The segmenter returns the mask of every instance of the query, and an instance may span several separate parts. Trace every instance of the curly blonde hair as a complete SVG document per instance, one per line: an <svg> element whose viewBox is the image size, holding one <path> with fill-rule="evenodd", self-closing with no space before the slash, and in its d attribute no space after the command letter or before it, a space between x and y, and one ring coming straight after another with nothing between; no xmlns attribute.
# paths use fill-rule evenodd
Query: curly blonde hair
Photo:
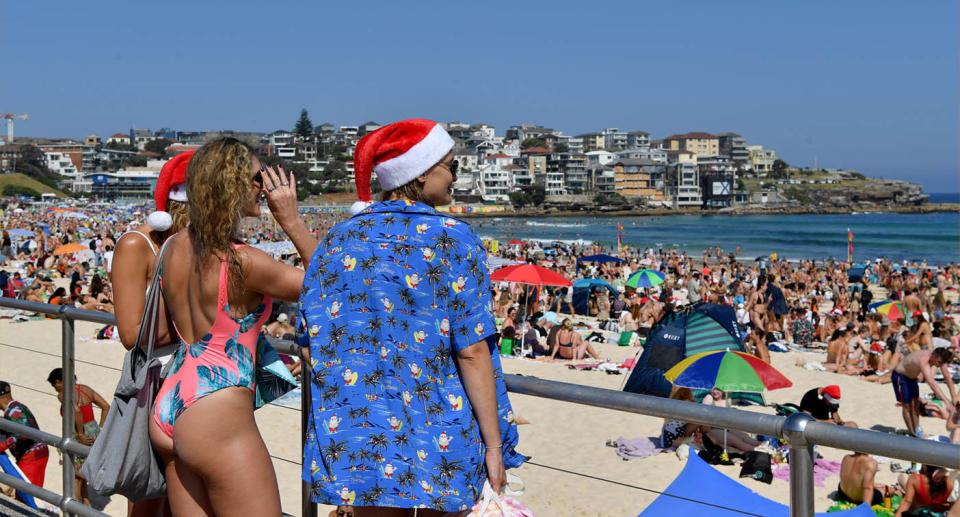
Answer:
<svg viewBox="0 0 960 517"><path fill-rule="evenodd" d="M197 257L202 258L219 252L227 256L231 271L231 282L235 287L241 276L240 262L232 246L236 240L243 215L243 205L248 196L252 181L250 173L253 155L252 149L246 144L234 138L225 137L212 140L201 147L190 160L187 171L187 183L189 223L188 232Z"/></svg>
<svg viewBox="0 0 960 517"><path fill-rule="evenodd" d="M163 233L163 240L177 233L187 227L189 223L189 213L187 203L167 199L166 210L171 216L172 220L172 226Z"/></svg>

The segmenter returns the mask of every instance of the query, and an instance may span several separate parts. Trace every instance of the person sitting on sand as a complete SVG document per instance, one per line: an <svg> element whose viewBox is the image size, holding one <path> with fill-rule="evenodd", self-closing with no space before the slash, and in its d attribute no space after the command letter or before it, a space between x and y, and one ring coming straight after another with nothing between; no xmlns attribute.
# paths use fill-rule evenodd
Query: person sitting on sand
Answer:
<svg viewBox="0 0 960 517"><path fill-rule="evenodd" d="M905 344L910 352L915 352L918 350L929 348L932 343L932 332L931 327L924 317L922 312L918 310L912 313L912 318L914 323L909 334L905 336Z"/></svg>
<svg viewBox="0 0 960 517"><path fill-rule="evenodd" d="M760 328L749 334L747 343L749 352L763 361L769 364L770 360L769 351L766 340L768 333Z"/></svg>
<svg viewBox="0 0 960 517"><path fill-rule="evenodd" d="M956 444L960 444L960 399L952 405L953 410L947 420L946 425L946 429L949 434L950 442Z"/></svg>
<svg viewBox="0 0 960 517"><path fill-rule="evenodd" d="M929 465L924 465L919 473L910 475L905 486L905 494L894 516L901 517L908 511L912 515L915 511L923 509L933 512L949 512L951 517L960 513L960 504L948 502L956 482L948 475L946 469Z"/></svg>
<svg viewBox="0 0 960 517"><path fill-rule="evenodd" d="M543 314L539 321L539 325L547 331L546 342L548 353L555 354L555 350L557 346L557 335L561 329L558 317L555 312L550 311Z"/></svg>
<svg viewBox="0 0 960 517"><path fill-rule="evenodd" d="M557 334L557 345L552 351L550 359L554 360L558 353L562 359L575 360L579 360L588 356L594 359L601 359L599 355L590 343L582 339L580 335L573 329L572 321L567 317L562 323L562 327Z"/></svg>
<svg viewBox="0 0 960 517"><path fill-rule="evenodd" d="M848 337L851 331L845 327L836 329L828 342L827 357L823 366L829 371L846 374L853 374L858 373L855 368L848 365L847 360L849 351L847 345Z"/></svg>
<svg viewBox="0 0 960 517"><path fill-rule="evenodd" d="M841 463L840 480L837 487L837 501L844 503L851 503L856 504L865 503L869 506L882 503L884 495L888 492L889 488L881 484L875 484L875 477L878 470L877 460L865 453L859 452L855 453L844 456Z"/></svg>
<svg viewBox="0 0 960 517"><path fill-rule="evenodd" d="M800 410L811 415L815 419L820 422L827 423L832 423L843 426L857 428L858 426L855 422L843 420L838 413L841 394L839 386L835 385L830 385L822 388L814 388L806 392L800 402Z"/></svg>
<svg viewBox="0 0 960 517"><path fill-rule="evenodd" d="M909 354L894 369L891 377L896 399L901 404L904 421L910 433L922 437L922 432L919 428L919 420L920 402L918 380L921 374L937 399L946 401L947 399L934 378L934 369L940 369L943 375L949 391L951 404L955 404L958 400L956 391L947 365L953 360L953 353L944 347L931 350L922 350Z"/></svg>

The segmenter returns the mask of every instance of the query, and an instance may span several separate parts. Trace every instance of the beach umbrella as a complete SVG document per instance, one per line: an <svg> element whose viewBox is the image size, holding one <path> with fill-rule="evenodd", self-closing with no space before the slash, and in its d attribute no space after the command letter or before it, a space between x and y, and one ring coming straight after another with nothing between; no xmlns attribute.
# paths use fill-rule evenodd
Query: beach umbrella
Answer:
<svg viewBox="0 0 960 517"><path fill-rule="evenodd" d="M793 383L771 365L750 354L741 351L715 350L696 354L680 361L663 375L676 386L698 389L718 389L726 393L734 391L745 392L759 392L791 387ZM726 454L726 429L724 429L724 454ZM729 407L729 397L725 398Z"/></svg>
<svg viewBox="0 0 960 517"><path fill-rule="evenodd" d="M507 244L512 245L521 245L525 244L524 241L515 239L507 242Z"/></svg>
<svg viewBox="0 0 960 517"><path fill-rule="evenodd" d="M70 243L59 247L54 250L53 254L58 255L71 254L79 252L89 248L79 243Z"/></svg>
<svg viewBox="0 0 960 517"><path fill-rule="evenodd" d="M35 232L31 230L23 229L19 228L8 230L8 232L11 236L32 236Z"/></svg>
<svg viewBox="0 0 960 517"><path fill-rule="evenodd" d="M60 215L64 218L79 219L88 219L89 217L88 215L78 212L67 212Z"/></svg>
<svg viewBox="0 0 960 517"><path fill-rule="evenodd" d="M901 302L888 299L868 305L868 308L886 317L891 321L903 318L905 319L907 311Z"/></svg>
<svg viewBox="0 0 960 517"><path fill-rule="evenodd" d="M508 266L495 271L491 275L491 280L496 281L503 281L526 284L538 285L561 286L571 286L572 284L569 279L557 273L546 268L530 264L522 264L520 265Z"/></svg>
<svg viewBox="0 0 960 517"><path fill-rule="evenodd" d="M663 283L665 279L665 275L658 271L647 269L642 269L634 274L626 281L625 286L634 288L647 287L652 287Z"/></svg>
<svg viewBox="0 0 960 517"><path fill-rule="evenodd" d="M683 359L663 375L675 385L695 389L711 389L716 388L726 392L734 391L759 392L791 387L793 383L771 365L750 354L741 351L715 350L700 353Z"/></svg>

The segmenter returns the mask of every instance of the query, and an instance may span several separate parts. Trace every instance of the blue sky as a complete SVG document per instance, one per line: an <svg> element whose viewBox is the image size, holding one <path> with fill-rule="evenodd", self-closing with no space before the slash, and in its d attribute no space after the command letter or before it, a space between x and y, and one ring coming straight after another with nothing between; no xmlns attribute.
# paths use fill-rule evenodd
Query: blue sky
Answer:
<svg viewBox="0 0 960 517"><path fill-rule="evenodd" d="M511 124L536 123L574 134L610 127L647 130L655 138L686 131L736 132L771 149L792 165L855 168L869 175L919 181L931 192L960 191L958 165L958 2L821 1L793 2L655 2L255 2L236 0L228 2L4 2L0 9L0 111L30 114L31 119L17 124L18 135L75 138L126 131L131 127L268 131L292 127L301 107L307 107L314 123L358 124L371 119L383 123L413 116L494 124L500 134Z"/></svg>

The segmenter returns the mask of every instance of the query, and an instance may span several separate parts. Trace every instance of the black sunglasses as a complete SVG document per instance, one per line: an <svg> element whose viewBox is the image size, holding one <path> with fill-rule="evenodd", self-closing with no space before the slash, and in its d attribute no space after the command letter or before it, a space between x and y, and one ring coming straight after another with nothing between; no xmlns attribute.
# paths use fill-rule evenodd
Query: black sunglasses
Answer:
<svg viewBox="0 0 960 517"><path fill-rule="evenodd" d="M262 188L263 184L263 176L264 168L262 165L261 167L255 175L251 178L253 182L254 182L259 186Z"/></svg>

